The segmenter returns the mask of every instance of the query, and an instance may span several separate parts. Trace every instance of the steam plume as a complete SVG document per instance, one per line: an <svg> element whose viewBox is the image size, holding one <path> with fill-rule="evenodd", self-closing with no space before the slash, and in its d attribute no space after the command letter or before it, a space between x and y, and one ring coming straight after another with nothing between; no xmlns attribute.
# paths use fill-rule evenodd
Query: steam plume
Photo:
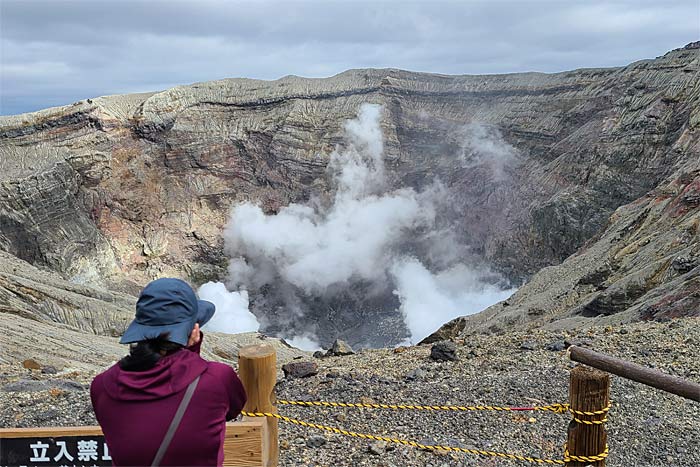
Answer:
<svg viewBox="0 0 700 467"><path fill-rule="evenodd" d="M326 303L351 292L359 296L357 307L367 306L364 299L375 299L402 314L411 341L416 342L456 316L474 313L506 297L512 292L496 285L501 279L483 266L463 264L466 248L458 242L452 219L442 214L449 211L449 192L437 182L421 192L408 187L392 190L387 185L383 161L384 149L380 122L382 109L377 105L365 104L360 109L358 118L345 123L346 144L330 154L329 170L334 192L329 203L317 201L304 204L291 204L272 215L266 215L256 204L244 203L234 206L224 234L226 251L231 257L227 285L247 300L246 290L276 298L263 300L253 308L263 325L270 324L265 318L273 309L275 319L288 319L296 340L307 347L316 346L308 332L294 331L294 322L303 319L311 303L320 300ZM473 157L488 162L489 153L505 162L512 148L500 144L494 134L475 126L469 147ZM501 161L493 166L494 173L503 169Z"/></svg>

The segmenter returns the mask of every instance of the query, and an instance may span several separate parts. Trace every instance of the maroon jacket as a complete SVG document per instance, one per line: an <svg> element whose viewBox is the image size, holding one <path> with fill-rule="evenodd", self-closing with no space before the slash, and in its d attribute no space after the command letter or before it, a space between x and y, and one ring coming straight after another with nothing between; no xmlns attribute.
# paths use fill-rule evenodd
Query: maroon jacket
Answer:
<svg viewBox="0 0 700 467"><path fill-rule="evenodd" d="M189 384L197 377L202 375L178 429L161 463L164 466L221 466L223 462L223 443L225 432L225 422L239 415L246 401L245 391L233 368L225 364L206 361L199 356L201 341L197 345L176 352L161 358L154 368L143 372L123 371L117 363L104 372L96 376L91 385L91 398L96 417L103 430L114 466L150 466Z"/></svg>

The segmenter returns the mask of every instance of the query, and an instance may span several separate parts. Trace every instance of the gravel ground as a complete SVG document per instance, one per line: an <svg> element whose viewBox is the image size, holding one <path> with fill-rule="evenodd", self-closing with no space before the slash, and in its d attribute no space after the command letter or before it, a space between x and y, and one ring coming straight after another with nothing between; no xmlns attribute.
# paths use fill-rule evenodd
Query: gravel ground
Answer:
<svg viewBox="0 0 700 467"><path fill-rule="evenodd" d="M363 350L352 356L311 359L320 366L317 376L278 381L279 399L419 404L424 405L544 405L567 400L569 370L572 366L563 350L547 350L547 346L561 346L565 340L577 341L591 348L700 382L700 321L690 318L664 323L641 323L569 334L539 331L473 337L457 342L458 362L437 362L430 359L430 345L399 349ZM427 444L440 444L513 453L560 460L569 416L543 412L525 413L396 411L368 409L278 407L283 415L359 432L414 440ZM613 376L611 392L614 403L607 426L610 446L609 466L700 466L700 404ZM15 427L95 424L87 389L93 373L67 370L51 375L16 364L0 366L0 427ZM508 461L470 455L428 451L355 439L280 423L280 466L492 466L514 464Z"/></svg>

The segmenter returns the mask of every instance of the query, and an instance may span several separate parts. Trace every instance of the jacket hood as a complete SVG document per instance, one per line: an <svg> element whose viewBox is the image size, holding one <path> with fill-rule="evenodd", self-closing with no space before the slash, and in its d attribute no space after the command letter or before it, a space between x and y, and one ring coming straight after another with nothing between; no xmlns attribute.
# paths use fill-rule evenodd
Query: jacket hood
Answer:
<svg viewBox="0 0 700 467"><path fill-rule="evenodd" d="M169 355L162 357L153 368L145 371L123 371L117 363L104 373L103 383L106 391L112 399L133 401L138 400L143 401L163 398L182 390L207 369L207 362L196 353L183 349Z"/></svg>

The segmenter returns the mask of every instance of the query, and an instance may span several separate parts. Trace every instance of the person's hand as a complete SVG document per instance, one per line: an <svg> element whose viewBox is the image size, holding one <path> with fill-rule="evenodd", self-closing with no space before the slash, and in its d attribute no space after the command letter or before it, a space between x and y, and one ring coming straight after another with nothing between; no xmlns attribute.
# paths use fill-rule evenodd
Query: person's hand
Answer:
<svg viewBox="0 0 700 467"><path fill-rule="evenodd" d="M187 347L190 347L199 343L201 339L201 334L199 326L199 323L196 323L190 335L188 340Z"/></svg>

